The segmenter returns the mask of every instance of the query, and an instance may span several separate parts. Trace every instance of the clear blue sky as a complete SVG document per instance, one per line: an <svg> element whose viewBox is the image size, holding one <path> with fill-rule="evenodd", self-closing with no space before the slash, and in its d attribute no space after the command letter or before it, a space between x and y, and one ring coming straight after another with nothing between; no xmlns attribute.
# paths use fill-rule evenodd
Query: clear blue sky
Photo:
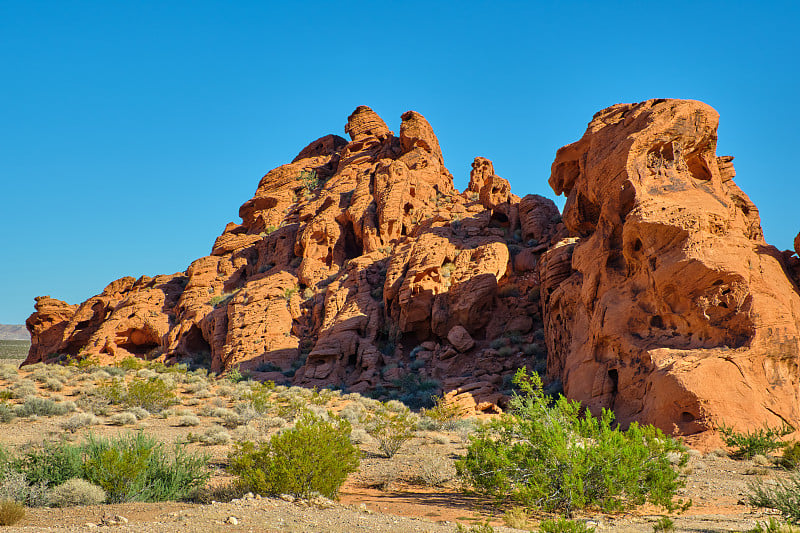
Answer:
<svg viewBox="0 0 800 533"><path fill-rule="evenodd" d="M767 241L787 250L800 228L800 180L797 175L800 114L800 10L795 2L518 2L260 2L158 1L0 1L0 246L0 323L22 323L33 310L33 296L47 294L75 304L99 292L109 282L121 276L178 272L209 251L215 238L252 195L262 174L292 159L309 141L328 133L342 134L347 115L359 104L370 105L398 132L401 113L412 108L424 114L433 125L459 189L466 187L471 160L480 155L494 160L496 173L510 180L515 194L538 193L554 197L546 182L556 149L579 138L595 111L616 103L663 97L701 99L721 112L719 154L736 156L737 182L760 208Z"/></svg>

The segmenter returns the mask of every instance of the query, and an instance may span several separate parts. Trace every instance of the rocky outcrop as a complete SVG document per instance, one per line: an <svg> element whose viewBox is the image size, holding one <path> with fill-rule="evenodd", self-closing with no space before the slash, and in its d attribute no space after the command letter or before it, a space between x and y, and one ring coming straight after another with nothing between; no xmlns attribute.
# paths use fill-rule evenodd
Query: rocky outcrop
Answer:
<svg viewBox="0 0 800 533"><path fill-rule="evenodd" d="M143 279L123 278L77 307L47 298L40 299L27 325L35 339L27 363L73 356L119 359L131 356L193 362L220 372L238 366L260 378L311 386L337 385L356 392L379 391L413 404L427 402L432 394L458 390L472 398L475 410L496 410L515 369L523 365L544 367L544 344L538 300L527 294L539 284L535 266L544 248L534 252L522 239L523 233L533 235L532 244L546 239L560 221L554 203L540 197L527 197L524 225L507 181L489 171L480 186L461 195L455 189L433 129L422 115L412 110L402 115L398 137L372 109L361 105L349 118L344 130L351 140L330 134L309 144L289 163L276 168L261 179L254 196L240 207L241 223L230 222L213 244L210 255L196 260L182 273ZM528 318L522 330L503 336L510 319ZM477 157L475 165L492 169L491 161Z"/></svg>
<svg viewBox="0 0 800 533"><path fill-rule="evenodd" d="M374 111L362 105L349 116L343 136L327 135L310 143L290 162L267 173L238 212L242 222L229 222L206 256L195 260L184 272L150 278L122 278L79 306L42 296L27 324L33 340L27 363L85 356L114 361L131 356L201 365L218 372L238 367L260 379L309 386L337 386L355 392L369 392L419 406L436 394L467 412L498 412L510 392L511 375L523 365L547 376L549 391L559 389L593 409L613 408L621 422L648 421L673 434L692 434L724 422L742 429L782 422L800 424L798 372L800 315L800 259L765 244L756 207L734 183L733 158L715 156L717 113L699 101L654 100L613 106L595 115L582 139L558 151L549 184L567 199L563 220L553 202L539 195L516 196L488 159L475 158L466 191L456 191L432 127L419 112L404 112L397 137Z"/></svg>
<svg viewBox="0 0 800 533"><path fill-rule="evenodd" d="M691 434L724 423L742 427L800 422L798 367L800 352L800 293L788 276L783 255L764 242L757 208L733 181L732 158L715 156L718 114L707 105L694 101L653 100L637 104L616 105L597 114L580 140L559 150L549 180L554 192L568 196L562 219L575 238L563 240L546 252L540 264L546 332L549 353L548 374L560 380L567 395L594 409L613 408L622 422L639 421L652 423L672 433Z"/></svg>

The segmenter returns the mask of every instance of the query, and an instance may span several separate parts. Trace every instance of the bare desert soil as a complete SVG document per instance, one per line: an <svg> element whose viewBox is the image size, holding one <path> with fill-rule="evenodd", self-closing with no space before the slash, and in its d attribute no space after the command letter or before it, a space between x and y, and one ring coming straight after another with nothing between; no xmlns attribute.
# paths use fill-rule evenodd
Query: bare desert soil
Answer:
<svg viewBox="0 0 800 533"><path fill-rule="evenodd" d="M452 461L464 452L469 433L479 421L468 420L450 424L447 429L425 426L390 459L381 455L377 442L360 428L355 413L375 407L375 400L334 392L278 387L275 392L277 405L304 403L313 410L329 410L354 420L354 438L363 453L360 469L348 478L336 503L320 497L309 502L249 495L227 502L196 503L178 502L112 504L65 508L27 508L25 519L3 531L77 531L111 528L120 531L163 532L239 531L268 532L454 532L458 523L468 526L488 520L496 531L521 531L505 526L504 515L510 509L481 497L465 493L454 476ZM223 470L234 441L266 439L285 424L286 409L255 416L246 406L251 383L184 373L158 373L150 369L129 370L124 380L162 375L177 394L179 403L163 411L119 426L123 406L103 404L96 396L98 386L114 378L101 367L81 369L35 365L17 370L13 363L0 366L0 391L11 391L6 396L32 393L68 404L76 410L60 416L17 418L0 426L0 443L13 453L32 443L63 438L79 443L89 434L105 436L141 430L165 442L184 441L189 450L212 455L211 485L223 485L230 479ZM764 461L736 461L726 456L712 441L686 443L692 448L681 498L691 498L694 504L686 513L670 515L677 531L745 531L775 515L766 510L750 508L745 502L749 483L785 475L785 471ZM653 523L663 516L663 510L645 507L619 515L587 513L576 518L593 523L599 531L653 531ZM95 413L96 419L89 426L75 428L70 419L80 412ZM548 515L532 515L522 531L537 530L537 523ZM9 398L7 404L20 404L23 398Z"/></svg>

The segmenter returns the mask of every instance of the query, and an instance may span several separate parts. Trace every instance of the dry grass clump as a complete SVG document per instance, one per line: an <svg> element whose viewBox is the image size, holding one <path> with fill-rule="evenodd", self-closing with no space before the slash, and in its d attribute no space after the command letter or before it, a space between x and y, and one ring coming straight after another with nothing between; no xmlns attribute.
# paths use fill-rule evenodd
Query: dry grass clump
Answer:
<svg viewBox="0 0 800 533"><path fill-rule="evenodd" d="M453 461L446 457L429 450L424 450L414 457L415 470L414 479L417 483L430 487L436 487L441 486L455 478L456 472Z"/></svg>
<svg viewBox="0 0 800 533"><path fill-rule="evenodd" d="M25 515L25 507L14 501L4 500L0 502L0 526L10 526L19 522Z"/></svg>

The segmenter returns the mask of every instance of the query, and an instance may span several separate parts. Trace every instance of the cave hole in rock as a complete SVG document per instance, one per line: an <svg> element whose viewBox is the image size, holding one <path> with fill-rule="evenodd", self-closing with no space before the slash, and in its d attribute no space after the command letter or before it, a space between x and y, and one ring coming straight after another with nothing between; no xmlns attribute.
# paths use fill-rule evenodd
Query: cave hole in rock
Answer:
<svg viewBox="0 0 800 533"><path fill-rule="evenodd" d="M413 198L416 196L415 191L415 187L410 187L409 191L409 195Z"/></svg>
<svg viewBox="0 0 800 533"><path fill-rule="evenodd" d="M608 369L608 377L611 383L611 394L616 394L618 391L618 387L619 377L617 369Z"/></svg>
<svg viewBox="0 0 800 533"><path fill-rule="evenodd" d="M696 179L703 181L707 181L711 179L711 173L709 170L705 160L697 151L689 156L686 162L690 174Z"/></svg>
<svg viewBox="0 0 800 533"><path fill-rule="evenodd" d="M641 239L637 238L634 242L633 247L634 252L638 252L642 250L643 246Z"/></svg>
<svg viewBox="0 0 800 533"><path fill-rule="evenodd" d="M356 237L354 227L352 222L348 221L344 229L344 240L345 256L347 260L351 260L363 255L363 249Z"/></svg>
<svg viewBox="0 0 800 533"><path fill-rule="evenodd" d="M696 419L695 415L687 411L685 411L681 413L680 418L680 422L685 424L686 423L690 423L695 421Z"/></svg>
<svg viewBox="0 0 800 533"><path fill-rule="evenodd" d="M413 210L414 209L412 204L410 203L406 203L404 206L404 213L407 215L409 215Z"/></svg>
<svg viewBox="0 0 800 533"><path fill-rule="evenodd" d="M116 345L137 356L143 356L160 345L159 340L152 334L142 329L133 328L117 333L117 340Z"/></svg>
<svg viewBox="0 0 800 533"><path fill-rule="evenodd" d="M206 360L210 355L211 351L211 347L202 334L202 332L197 325L192 325L188 331L184 336L184 346L187 354L196 360Z"/></svg>
<svg viewBox="0 0 800 533"><path fill-rule="evenodd" d="M357 354L354 353L349 355L347 363L348 368L349 367L355 367L357 363Z"/></svg>
<svg viewBox="0 0 800 533"><path fill-rule="evenodd" d="M490 227L506 227L509 225L509 221L508 217L505 213L497 211L493 211L491 215L490 222Z"/></svg>
<svg viewBox="0 0 800 533"><path fill-rule="evenodd" d="M661 329L665 329L665 326L662 317L659 315L653 315L650 319L650 326L656 328Z"/></svg>

